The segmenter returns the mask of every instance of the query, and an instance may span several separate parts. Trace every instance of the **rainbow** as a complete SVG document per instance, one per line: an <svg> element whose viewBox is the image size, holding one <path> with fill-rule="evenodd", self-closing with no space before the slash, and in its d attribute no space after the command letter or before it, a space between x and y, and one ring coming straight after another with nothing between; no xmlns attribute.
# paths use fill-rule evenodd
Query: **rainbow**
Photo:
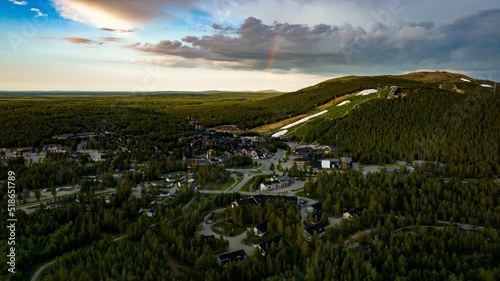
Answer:
<svg viewBox="0 0 500 281"><path fill-rule="evenodd" d="M279 26L276 30L274 37L271 44L271 47L268 54L266 66L265 70L271 70L273 66L276 54L278 48L279 38L280 37L282 28L280 27Z"/></svg>

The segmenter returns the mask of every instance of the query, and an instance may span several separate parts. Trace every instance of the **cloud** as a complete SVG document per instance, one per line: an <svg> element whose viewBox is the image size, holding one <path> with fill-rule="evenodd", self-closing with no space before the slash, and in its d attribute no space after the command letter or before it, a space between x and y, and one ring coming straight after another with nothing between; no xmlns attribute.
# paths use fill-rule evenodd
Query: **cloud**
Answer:
<svg viewBox="0 0 500 281"><path fill-rule="evenodd" d="M100 41L103 42L118 42L122 41L122 38L112 37L100 37Z"/></svg>
<svg viewBox="0 0 500 281"><path fill-rule="evenodd" d="M398 31L396 35L397 43L396 47L400 49L408 46L412 46L419 42L428 38L428 31L425 27L421 26L405 26L400 30Z"/></svg>
<svg viewBox="0 0 500 281"><path fill-rule="evenodd" d="M63 39L69 42L76 44L96 44L100 45L104 43L100 42L98 42L90 39L78 37L64 37Z"/></svg>
<svg viewBox="0 0 500 281"><path fill-rule="evenodd" d="M31 8L30 11L32 11L36 13L36 17L44 17L48 15L46 14L45 14L42 12L41 12L39 8Z"/></svg>
<svg viewBox="0 0 500 281"><path fill-rule="evenodd" d="M28 4L27 1L23 1L9 0L11 2L15 5L17 5L24 6Z"/></svg>
<svg viewBox="0 0 500 281"><path fill-rule="evenodd" d="M249 17L229 34L218 32L226 28L218 24L212 24L215 34L204 36L186 36L180 40L165 40L155 43L138 43L128 46L142 52L180 57L185 59L210 61L212 65L224 68L272 69L290 71L300 71L310 73L327 72L344 67L361 69L376 66L378 72L381 65L390 65L392 69L415 69L422 68L455 69L459 70L465 67L473 69L496 69L500 62L497 52L500 41L500 9L493 9L458 18L452 22L437 25L431 22L399 22L392 26L376 23L367 28L346 24L338 25L320 24L312 26L301 24L278 23L266 24L257 18Z"/></svg>
<svg viewBox="0 0 500 281"><path fill-rule="evenodd" d="M250 68L263 69L271 66L269 61L274 59L275 63L272 67L288 70L299 67L307 67L323 63L345 63L344 54L344 45L365 34L363 30L349 25L335 26L323 24L310 27L306 25L282 23L266 24L258 19L249 16L241 26L234 31L235 36L230 36L218 33L213 35L200 37L194 36L185 36L182 41L172 40L163 40L155 44L136 44L130 47L145 52L177 56L189 59L202 59L216 62L220 65L225 66L237 65L236 62L246 62L242 65ZM211 26L217 31L223 28L217 25Z"/></svg>
<svg viewBox="0 0 500 281"><path fill-rule="evenodd" d="M136 31L138 29L120 29L104 28L100 28L101 31L111 32L120 33L131 33Z"/></svg>
<svg viewBox="0 0 500 281"><path fill-rule="evenodd" d="M223 32L230 32L236 30L233 27L229 26L223 27L222 25L215 23L214 23L211 25L212 29Z"/></svg>
<svg viewBox="0 0 500 281"><path fill-rule="evenodd" d="M53 0L57 11L64 18L102 28L117 29L121 30L134 28L137 24L159 17L167 17L167 12L164 7L173 6L188 6L197 1L193 0L145 0L141 1L131 0Z"/></svg>

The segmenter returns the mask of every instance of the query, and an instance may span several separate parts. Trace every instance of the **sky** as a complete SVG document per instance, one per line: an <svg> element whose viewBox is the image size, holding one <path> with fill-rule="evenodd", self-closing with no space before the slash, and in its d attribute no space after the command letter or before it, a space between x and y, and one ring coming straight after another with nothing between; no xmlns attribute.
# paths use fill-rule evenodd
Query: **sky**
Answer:
<svg viewBox="0 0 500 281"><path fill-rule="evenodd" d="M335 77L354 75L402 74L422 70L446 70L465 74L474 78L500 81L500 0L263 0L183 0L0 0L0 83L0 90L17 91L129 91L133 92L225 90L229 91L264 90L293 91Z"/></svg>

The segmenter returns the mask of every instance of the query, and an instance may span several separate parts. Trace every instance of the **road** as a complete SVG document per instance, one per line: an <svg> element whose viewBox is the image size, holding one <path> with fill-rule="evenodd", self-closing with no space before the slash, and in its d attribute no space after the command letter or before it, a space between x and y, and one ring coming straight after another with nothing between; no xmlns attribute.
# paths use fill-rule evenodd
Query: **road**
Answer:
<svg viewBox="0 0 500 281"><path fill-rule="evenodd" d="M41 273L42 273L45 268L55 262L56 261L53 261L49 262L45 264L39 268L37 270L34 274L31 279L31 281L36 281Z"/></svg>
<svg viewBox="0 0 500 281"><path fill-rule="evenodd" d="M285 156L285 150L281 149L277 149L279 150L269 159L265 159L255 160L255 163L260 163L262 166L258 168L263 174L271 174L270 166L272 162L276 166L275 171L277 174L277 165L279 160ZM237 192L252 178L256 176L256 174L251 174L249 169L227 169L228 171L233 172L239 172L243 173L243 177L241 181L234 186L228 188L227 191L233 192ZM291 163L289 166L291 167Z"/></svg>
<svg viewBox="0 0 500 281"><path fill-rule="evenodd" d="M235 251L241 249L245 250L246 254L249 256L253 254L254 250L253 245L245 245L240 242L246 237L246 232L245 232L237 236L232 237L228 236L222 236L229 242L229 246L227 251L230 252ZM217 239L220 235L216 233L212 230L213 223L210 224L205 222L210 215L208 214L200 225L200 229L195 233L202 235L211 236L209 235L214 235ZM223 208L212 211L217 213L225 210L225 208Z"/></svg>
<svg viewBox="0 0 500 281"><path fill-rule="evenodd" d="M77 146L77 152L81 152L86 148L86 144L87 142L85 141L80 142Z"/></svg>
<svg viewBox="0 0 500 281"><path fill-rule="evenodd" d="M214 194L239 192L240 194L248 196L262 194L277 194L294 195L293 190L303 187L304 181L297 181L292 185L286 188L269 191L263 191L251 192L239 191L255 174L250 173L248 169L227 169L230 171L243 173L243 178L233 186L229 187L226 191L212 190L199 190L199 192L206 194ZM228 251L235 251L240 249L244 249L248 256L254 253L254 245L245 245L240 242L246 237L246 232L233 237L224 236L225 239L229 241L229 246ZM284 158L285 154L285 150L279 149L270 159L255 160L263 165L258 169L264 174L271 174L270 168L271 162L276 166L274 173L280 173L277 169L278 161ZM206 224L206 216L204 220L200 225L200 229L197 234L220 236L211 230L212 224ZM98 157L97 151L85 150L85 142L78 143L77 151L91 153L93 157ZM51 261L38 268L31 280L36 281L41 272L55 261ZM27 208L40 204L40 202L33 203L18 207L29 213L35 210ZM139 196L141 191L141 183L132 190L132 195ZM73 191L64 191L58 192L58 195L66 195L78 192L75 190ZM305 213L306 207L303 207L301 211L302 218L302 222L304 222L307 214ZM181 208L185 211L194 200L194 198ZM282 167L291 167L291 159L286 163L281 163ZM170 194L174 194L178 189L176 185L170 189ZM115 189L107 189L98 193L104 193L113 192ZM304 198L310 205L318 201ZM124 235L112 240L117 241L127 237L128 236ZM337 222L332 218L331 227ZM144 183L145 188L149 186L149 183ZM222 208L215 211L222 211ZM151 225L153 228L156 224Z"/></svg>
<svg viewBox="0 0 500 281"><path fill-rule="evenodd" d="M228 188L227 191L236 192L243 187L245 183L253 177L253 175L250 175L247 170L241 169L228 169L228 171L235 172L239 172L243 173L243 177L241 181L239 183L237 177L236 178L236 185L234 185Z"/></svg>
<svg viewBox="0 0 500 281"><path fill-rule="evenodd" d="M37 202L33 192L32 190L30 193L30 198L28 199L29 203L21 205L17 205L16 209L20 209L24 211L28 214L32 213L37 208L32 207L36 207L41 204L48 202L53 201L53 197L50 191L44 192L40 192L42 193L41 200ZM77 193L79 191L78 187L77 187L72 190L64 190L57 192L57 197L69 195ZM111 193L117 191L113 188L106 188L106 189L95 192L96 195Z"/></svg>

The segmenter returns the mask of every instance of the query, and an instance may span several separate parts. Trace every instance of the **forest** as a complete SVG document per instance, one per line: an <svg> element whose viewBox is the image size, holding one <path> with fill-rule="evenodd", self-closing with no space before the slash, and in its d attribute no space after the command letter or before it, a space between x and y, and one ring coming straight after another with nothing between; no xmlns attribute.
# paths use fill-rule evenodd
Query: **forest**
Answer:
<svg viewBox="0 0 500 281"><path fill-rule="evenodd" d="M310 142L317 140L321 143L334 145L347 148L354 159L362 163L386 164L398 160L412 161L419 160L435 161L446 165L439 172L445 176L460 176L466 178L476 178L491 177L500 173L500 113L497 109L500 105L500 96L485 92L462 94L444 90L420 90L403 98L391 99L375 99L352 111L343 118L325 122L322 130L310 131L303 141Z"/></svg>
<svg viewBox="0 0 500 281"><path fill-rule="evenodd" d="M127 135L146 136L151 140L159 143L172 141L178 137L182 131L188 130L188 116L199 116L203 125L210 126L232 124L243 130L274 122L304 113L335 98L364 89L398 85L406 87L417 88L422 86L421 82L394 76L379 76L377 77L358 77L325 82L293 92L279 95L269 94L222 93L218 94L180 95L157 94L145 95L133 95L55 96L27 95L4 97L0 100L0 119L3 123L3 129L0 133L0 147L21 147L32 146L40 149L44 144L54 142L50 138L55 135L83 132L113 132L117 135Z"/></svg>
<svg viewBox="0 0 500 281"><path fill-rule="evenodd" d="M304 191L321 200L326 216L337 217L348 208L356 207L362 210L361 216L342 221L338 226L328 226L325 237L320 239L315 235L310 243L303 238L298 207L288 203L270 204L232 208L229 204L242 196L237 193L205 196L190 189L181 189L181 196L168 205L160 205L157 218L147 218L137 214L142 202L130 196L129 187L119 183L114 201L105 204L102 198L88 197L92 211L84 211L84 204L71 204L64 208L49 211L41 209L28 216L18 210L18 218L25 222L18 231L19 267L21 272L45 261L57 258L54 265L47 268L40 280L73 280L77 275L79 280L110 280L124 278L131 280L311 280L497 280L500 276L500 242L497 230L500 225L499 183L492 180L463 181L457 178L446 180L421 173L408 175L388 173L369 174L366 178L359 172L352 171L345 173L321 173L306 184ZM226 207L224 212L217 214L217 219L247 226L269 220L270 236L281 235L284 239L264 256L254 252L247 260L222 267L215 265L215 257L228 247L221 237L205 238L196 233L199 223L212 209ZM450 222L472 225L476 227L466 232ZM11 280L25 280L27 272L8 276ZM193 198L194 202L185 211L180 207Z"/></svg>

